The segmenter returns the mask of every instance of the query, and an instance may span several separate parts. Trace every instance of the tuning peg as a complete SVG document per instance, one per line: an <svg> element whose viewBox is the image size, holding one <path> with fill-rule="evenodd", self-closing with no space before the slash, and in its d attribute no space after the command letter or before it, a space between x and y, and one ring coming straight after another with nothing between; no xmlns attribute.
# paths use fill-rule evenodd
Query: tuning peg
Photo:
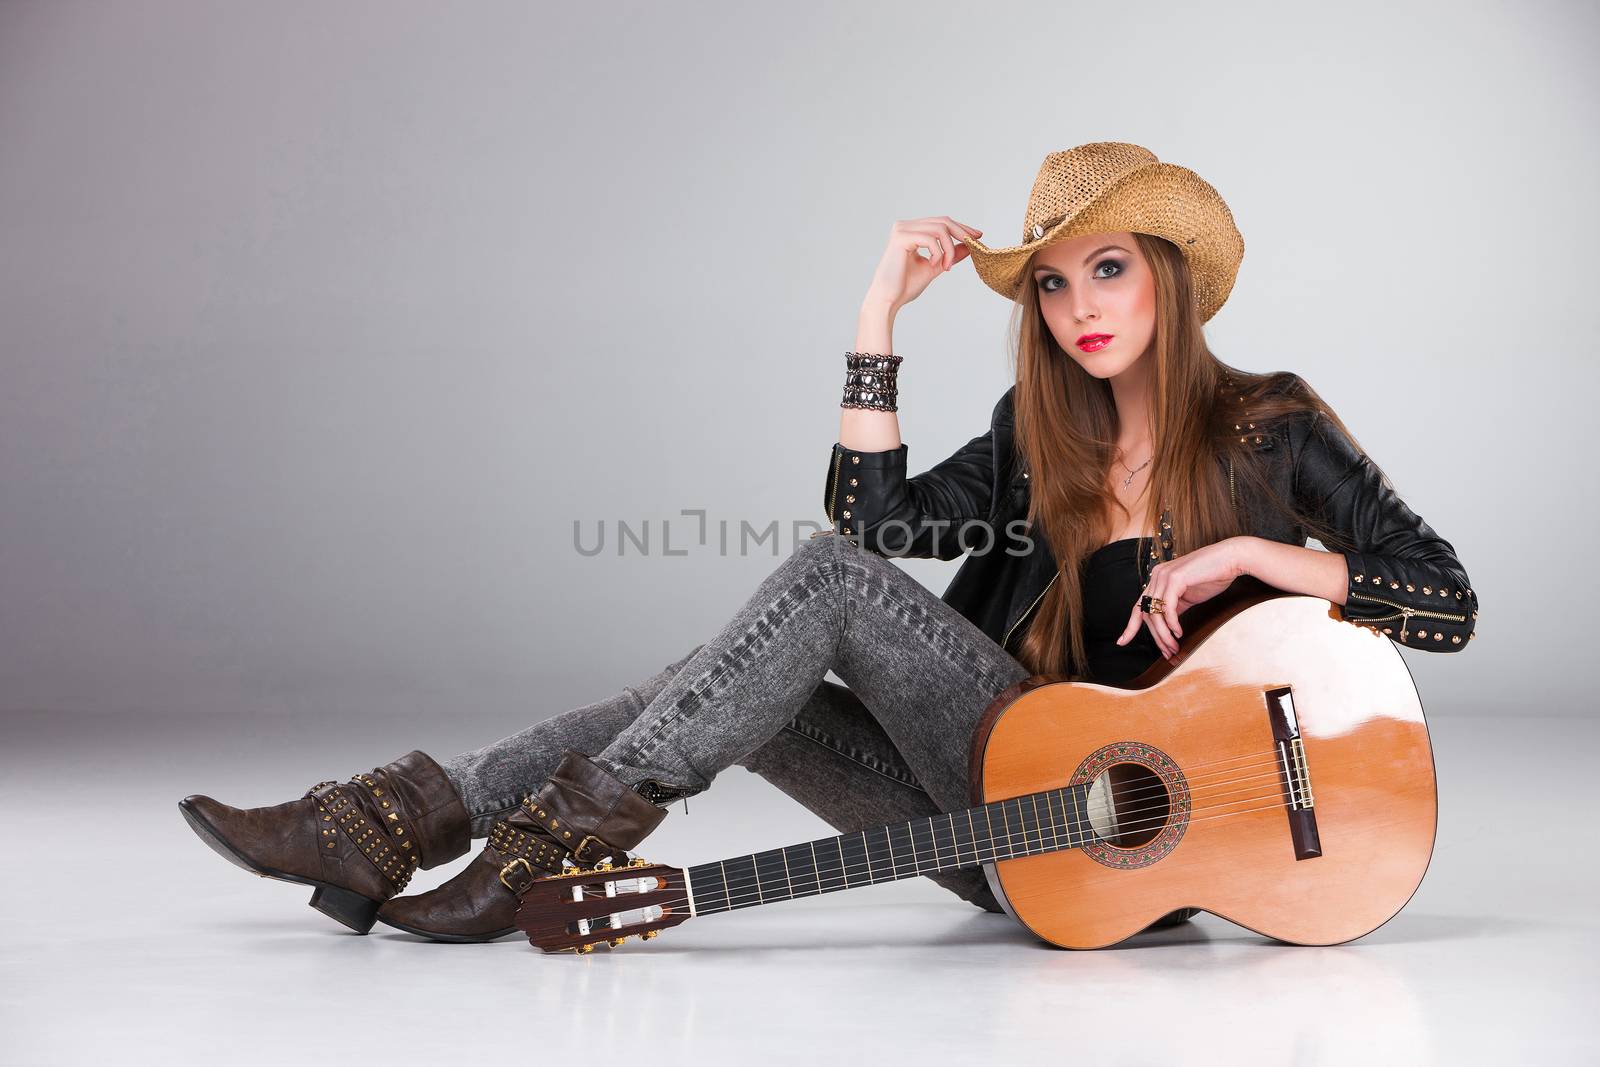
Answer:
<svg viewBox="0 0 1600 1067"><path fill-rule="evenodd" d="M595 945L592 943L586 943L574 947L574 951L580 954L584 954L591 953L594 949Z"/></svg>
<svg viewBox="0 0 1600 1067"><path fill-rule="evenodd" d="M649 940L657 937L660 931L653 929L652 930L648 930L642 933L641 938L645 940Z"/></svg>
<svg viewBox="0 0 1600 1067"><path fill-rule="evenodd" d="M636 856L629 862L628 866L633 867L640 867L649 866L651 862L640 856Z"/></svg>
<svg viewBox="0 0 1600 1067"><path fill-rule="evenodd" d="M610 939L608 943L614 947L622 946L626 940L626 936Z"/></svg>

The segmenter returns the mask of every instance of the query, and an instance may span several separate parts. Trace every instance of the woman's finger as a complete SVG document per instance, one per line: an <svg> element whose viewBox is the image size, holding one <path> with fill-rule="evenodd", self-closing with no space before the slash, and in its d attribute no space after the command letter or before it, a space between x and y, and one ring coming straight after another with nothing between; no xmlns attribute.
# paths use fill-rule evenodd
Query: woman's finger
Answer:
<svg viewBox="0 0 1600 1067"><path fill-rule="evenodd" d="M1164 611L1163 618L1176 639L1182 637L1182 629L1179 620L1180 609L1184 587L1180 580L1174 577L1168 583L1164 598Z"/></svg>
<svg viewBox="0 0 1600 1067"><path fill-rule="evenodd" d="M945 239L943 245L942 269L948 271L955 263L955 250L958 246L958 242L961 235L952 222L942 221L937 224L941 230Z"/></svg>
<svg viewBox="0 0 1600 1067"><path fill-rule="evenodd" d="M1120 645L1127 643L1137 632L1143 621L1141 611L1136 603L1131 613L1129 622L1122 633L1115 642Z"/></svg>
<svg viewBox="0 0 1600 1067"><path fill-rule="evenodd" d="M959 225L945 215L928 220L930 227L944 236L945 240L942 250L944 253L941 265L942 269L947 271L958 262L957 253L963 234Z"/></svg>
<svg viewBox="0 0 1600 1067"><path fill-rule="evenodd" d="M1166 621L1165 606L1163 613L1150 615L1150 627L1165 655L1170 658L1178 654L1178 645Z"/></svg>
<svg viewBox="0 0 1600 1067"><path fill-rule="evenodd" d="M902 247L908 252L915 254L920 248L928 248L932 254L927 261L931 263L941 255L940 241L947 238L947 234L942 230L914 225L909 225L902 228L901 233Z"/></svg>
<svg viewBox="0 0 1600 1067"><path fill-rule="evenodd" d="M1163 614L1147 612L1148 625L1164 655L1170 657L1176 654L1177 644L1166 621L1165 611L1173 610L1176 601L1167 594L1170 583L1166 570L1159 566L1151 571L1151 579L1143 593L1151 598L1152 605L1160 599Z"/></svg>
<svg viewBox="0 0 1600 1067"><path fill-rule="evenodd" d="M940 218L954 226L966 231L971 234L977 236L982 234L981 230L956 221L948 216L941 216Z"/></svg>

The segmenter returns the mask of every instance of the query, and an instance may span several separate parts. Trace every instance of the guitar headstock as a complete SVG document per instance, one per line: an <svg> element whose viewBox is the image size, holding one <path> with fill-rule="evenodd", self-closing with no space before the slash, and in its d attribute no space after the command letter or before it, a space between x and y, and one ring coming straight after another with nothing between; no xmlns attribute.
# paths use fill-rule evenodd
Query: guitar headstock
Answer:
<svg viewBox="0 0 1600 1067"><path fill-rule="evenodd" d="M582 953L592 951L596 944L621 945L628 935L651 940L662 930L690 919L689 898L683 871L636 857L622 866L600 863L591 868L571 867L564 872L536 879L519 892L515 922L533 944L547 952L568 951Z"/></svg>

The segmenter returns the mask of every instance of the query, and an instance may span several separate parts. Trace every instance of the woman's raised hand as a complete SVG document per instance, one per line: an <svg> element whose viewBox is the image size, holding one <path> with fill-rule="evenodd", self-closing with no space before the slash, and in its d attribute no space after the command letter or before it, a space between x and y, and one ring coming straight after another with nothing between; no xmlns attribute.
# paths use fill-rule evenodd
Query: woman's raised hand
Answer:
<svg viewBox="0 0 1600 1067"><path fill-rule="evenodd" d="M896 221L891 229L886 248L875 272L867 297L867 302L883 304L897 310L920 295L935 277L967 258L969 253L963 242L967 236L981 236L981 230L958 223L947 215ZM926 258L918 253L925 247L931 254Z"/></svg>

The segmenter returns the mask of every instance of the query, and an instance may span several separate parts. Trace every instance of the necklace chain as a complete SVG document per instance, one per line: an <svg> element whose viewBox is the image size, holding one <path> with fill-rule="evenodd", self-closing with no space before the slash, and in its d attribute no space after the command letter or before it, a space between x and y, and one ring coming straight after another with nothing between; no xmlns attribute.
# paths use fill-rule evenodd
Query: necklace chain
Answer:
<svg viewBox="0 0 1600 1067"><path fill-rule="evenodd" d="M1143 568L1144 556L1144 538L1140 537L1136 541L1135 566L1141 588L1145 585L1145 577ZM1129 472L1122 484L1124 488L1130 487L1133 479L1136 474L1150 464L1153 459L1153 454L1137 467L1131 469L1123 462L1120 451L1116 461Z"/></svg>
<svg viewBox="0 0 1600 1067"><path fill-rule="evenodd" d="M1129 472L1123 483L1124 488L1131 486L1131 481L1135 475L1153 460L1153 454L1136 468L1129 469L1124 461L1118 455L1118 462Z"/></svg>

